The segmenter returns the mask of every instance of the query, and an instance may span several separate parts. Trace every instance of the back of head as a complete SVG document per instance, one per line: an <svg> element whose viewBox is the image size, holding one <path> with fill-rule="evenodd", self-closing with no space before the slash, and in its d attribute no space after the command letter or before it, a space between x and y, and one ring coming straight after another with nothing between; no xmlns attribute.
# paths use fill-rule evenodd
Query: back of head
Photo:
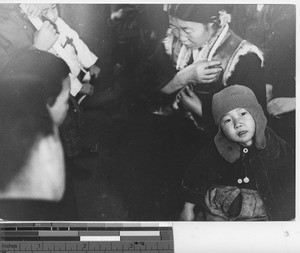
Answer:
<svg viewBox="0 0 300 253"><path fill-rule="evenodd" d="M219 4L172 4L170 9L169 10L169 14L172 16L185 21L188 21L200 23L204 23L204 24L213 22L214 23L218 21L219 21L219 16L221 11L229 12L231 8L230 9L231 5Z"/></svg>
<svg viewBox="0 0 300 253"><path fill-rule="evenodd" d="M18 80L0 80L0 85L1 89L0 96L0 116L1 120L0 129L0 171L1 175L0 180L0 191L4 190L18 173L19 173L26 164L31 154L33 148L39 139L53 134L53 130L54 124L42 97L39 95L39 91L36 89L30 89L30 87L40 85L40 83L29 78L24 78L20 84ZM15 87L22 84L24 89L15 89Z"/></svg>
<svg viewBox="0 0 300 253"><path fill-rule="evenodd" d="M16 88L19 86L17 80L19 80L21 84L24 78L31 78L40 81L36 82L40 87L41 85L40 91L42 96L47 104L51 107L55 102L57 97L60 93L62 89L62 84L63 80L67 78L70 72L70 70L66 63L61 59L57 57L50 53L38 50L24 50L16 57L10 60L3 70L1 74L1 78L9 80L16 80L15 84Z"/></svg>
<svg viewBox="0 0 300 253"><path fill-rule="evenodd" d="M237 108L243 108L247 110L252 116L256 124L255 135L255 144L257 148L261 149L265 147L265 131L267 120L265 116L262 108L260 104L259 104L255 95L251 89L245 86L239 85L234 85L227 87L214 95L212 101L212 111L215 124L219 126L222 118L224 117L226 113Z"/></svg>

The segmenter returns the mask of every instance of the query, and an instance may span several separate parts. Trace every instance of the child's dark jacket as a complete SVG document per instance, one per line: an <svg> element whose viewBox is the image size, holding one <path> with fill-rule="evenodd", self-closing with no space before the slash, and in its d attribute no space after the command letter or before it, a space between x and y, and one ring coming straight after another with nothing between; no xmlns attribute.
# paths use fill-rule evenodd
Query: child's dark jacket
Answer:
<svg viewBox="0 0 300 253"><path fill-rule="evenodd" d="M248 188L257 190L260 194L267 208L268 215L270 220L276 220L285 221L295 218L295 157L292 148L283 140L277 136L273 130L267 127L265 132L266 138L266 147L262 150L258 150L254 147L247 149L241 148L241 156L236 162L232 163L227 162L219 153L213 141L208 144L204 149L200 151L198 156L196 157L187 171L182 183L184 201L196 204L202 208L204 201L204 197L208 188L215 185L226 186L236 186L240 188ZM244 183L240 184L236 181L247 176L251 181L248 183Z"/></svg>

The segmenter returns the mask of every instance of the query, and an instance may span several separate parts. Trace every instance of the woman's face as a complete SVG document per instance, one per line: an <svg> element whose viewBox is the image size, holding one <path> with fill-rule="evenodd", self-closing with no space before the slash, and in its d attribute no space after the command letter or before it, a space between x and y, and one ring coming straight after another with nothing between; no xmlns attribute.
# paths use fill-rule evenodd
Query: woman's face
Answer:
<svg viewBox="0 0 300 253"><path fill-rule="evenodd" d="M191 49L195 49L203 47L204 44L212 37L213 33L212 27L212 23L206 24L188 21L185 21L172 16L170 16L169 19L169 23L173 33L181 42L189 48Z"/></svg>
<svg viewBox="0 0 300 253"><path fill-rule="evenodd" d="M55 104L54 102L53 106L48 106L49 111L51 116L53 120L56 125L61 125L66 117L69 106L68 102L70 89L70 78L68 77L63 81L62 86L63 86L61 92L56 99Z"/></svg>

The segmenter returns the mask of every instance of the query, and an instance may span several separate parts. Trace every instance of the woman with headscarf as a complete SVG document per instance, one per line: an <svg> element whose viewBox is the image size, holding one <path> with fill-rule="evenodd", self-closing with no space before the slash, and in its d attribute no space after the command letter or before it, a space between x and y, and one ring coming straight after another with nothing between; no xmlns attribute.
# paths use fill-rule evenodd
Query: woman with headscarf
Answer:
<svg viewBox="0 0 300 253"><path fill-rule="evenodd" d="M164 115L179 109L194 122L197 127L212 134L216 131L213 122L211 110L211 101L213 94L228 86L235 84L245 85L253 90L259 102L265 111L266 105L266 94L263 73L263 54L257 47L236 35L230 30L229 25L231 17L228 13L229 5L205 4L183 4L168 6L169 20L169 28L165 38L156 52L149 60L141 82L144 86L146 91L153 97L160 97L160 103L164 105L153 113Z"/></svg>

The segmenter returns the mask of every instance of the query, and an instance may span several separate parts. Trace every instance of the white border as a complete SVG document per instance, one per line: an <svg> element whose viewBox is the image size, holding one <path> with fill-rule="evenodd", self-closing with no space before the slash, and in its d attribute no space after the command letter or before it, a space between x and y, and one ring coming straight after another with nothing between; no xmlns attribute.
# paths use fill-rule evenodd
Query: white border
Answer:
<svg viewBox="0 0 300 253"><path fill-rule="evenodd" d="M248 253L252 252L263 253L285 253L300 253L300 220L299 199L299 181L300 174L298 170L299 166L299 154L300 146L299 133L297 130L296 137L296 221L288 222L221 222L173 222L175 250L176 253L194 253L201 252L210 253L208 252L216 253L220 252L225 253L229 252ZM81 1L65 1L52 1L58 3L77 3L84 4L93 3L97 4L120 3L200 3L221 3L252 4L261 4L261 1L247 1L243 0L237 1L217 1L213 0L183 1L146 1L142 0L138 1L116 0L104 1L97 0ZM299 4L295 1L276 1L264 0L263 4L296 4L296 27L299 28ZM296 58L296 87L299 81L299 70L298 29L296 29L297 33ZM35 3L50 2L48 1L0 1L0 3L18 3L22 2ZM300 102L296 99L296 123L298 126L299 120L299 114L298 110ZM296 97L299 98L299 89L296 88Z"/></svg>

